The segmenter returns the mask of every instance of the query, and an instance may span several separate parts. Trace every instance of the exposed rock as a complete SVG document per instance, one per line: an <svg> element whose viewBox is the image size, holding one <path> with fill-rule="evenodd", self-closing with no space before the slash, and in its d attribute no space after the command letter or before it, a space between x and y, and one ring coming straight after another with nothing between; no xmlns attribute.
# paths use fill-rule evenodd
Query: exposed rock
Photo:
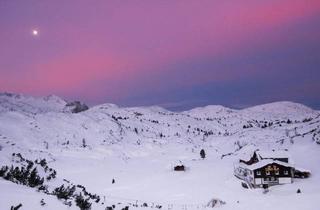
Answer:
<svg viewBox="0 0 320 210"><path fill-rule="evenodd" d="M85 111L89 109L89 108L86 104L82 103L79 101L72 101L74 102L69 102L66 104L66 108L70 110L73 113L77 113Z"/></svg>
<svg viewBox="0 0 320 210"><path fill-rule="evenodd" d="M214 198L212 199L208 202L207 207L212 207L210 208L217 207L223 205L224 205L227 203L219 199L215 198Z"/></svg>

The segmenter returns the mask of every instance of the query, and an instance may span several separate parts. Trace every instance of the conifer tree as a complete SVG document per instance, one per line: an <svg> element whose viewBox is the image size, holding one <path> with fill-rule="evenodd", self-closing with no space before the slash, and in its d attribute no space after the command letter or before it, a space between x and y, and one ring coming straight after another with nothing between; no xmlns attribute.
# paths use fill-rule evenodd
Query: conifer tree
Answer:
<svg viewBox="0 0 320 210"><path fill-rule="evenodd" d="M201 149L200 154L200 155L203 160L206 156L204 149Z"/></svg>

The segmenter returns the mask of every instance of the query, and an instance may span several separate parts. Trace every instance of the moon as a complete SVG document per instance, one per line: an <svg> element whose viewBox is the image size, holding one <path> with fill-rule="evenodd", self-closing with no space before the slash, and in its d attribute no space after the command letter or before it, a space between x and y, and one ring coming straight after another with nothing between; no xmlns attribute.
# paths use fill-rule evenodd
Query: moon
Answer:
<svg viewBox="0 0 320 210"><path fill-rule="evenodd" d="M34 29L32 31L32 35L34 36L38 36L39 32L38 30Z"/></svg>

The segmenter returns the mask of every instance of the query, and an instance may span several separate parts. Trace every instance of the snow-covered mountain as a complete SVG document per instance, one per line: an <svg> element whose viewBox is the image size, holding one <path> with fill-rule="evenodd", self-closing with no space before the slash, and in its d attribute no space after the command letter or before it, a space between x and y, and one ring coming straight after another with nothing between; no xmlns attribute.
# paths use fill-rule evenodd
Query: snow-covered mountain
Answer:
<svg viewBox="0 0 320 210"><path fill-rule="evenodd" d="M85 109L74 110L84 105L80 103L69 103L56 96L37 98L16 94L0 93L0 166L21 165L23 161L15 161L13 154L19 153L27 160L46 159L49 166L57 170L57 179L44 181L52 189L59 184L69 182L86 186L88 190L100 195L100 201L92 204L92 209L104 209L112 204L121 203L122 207L127 204L132 208L151 208L152 203L159 208L184 209L193 209L202 208L211 198L219 198L227 203L220 208L229 209L254 209L258 204L260 208L284 209L284 207L272 207L272 205L279 205L295 202L297 198L296 189L301 187L300 204L289 206L294 209L317 209L316 198L320 196L320 168L320 112L300 104L289 102L278 102L237 110L221 106L206 106L182 112L172 112L156 106L150 107L119 107L113 104L104 104ZM239 181L232 174L233 164L241 156L249 154L256 149L265 150L287 150L299 166L310 169L313 175L310 179L296 182L292 185L274 187L268 195L262 195L259 190L248 190L241 188ZM22 185L17 185L0 178L0 188L9 190L0 192L0 209L7 209L22 202L22 209L79 209L73 202L70 207L52 196L34 190ZM172 166L177 163L182 163L188 167L187 172L182 173L172 172ZM200 160L199 152L202 147L208 156L205 160ZM45 205L40 204L41 199L45 201ZM145 202L149 207L141 207ZM21 193L28 195L21 197ZM110 182L115 178L115 183Z"/></svg>

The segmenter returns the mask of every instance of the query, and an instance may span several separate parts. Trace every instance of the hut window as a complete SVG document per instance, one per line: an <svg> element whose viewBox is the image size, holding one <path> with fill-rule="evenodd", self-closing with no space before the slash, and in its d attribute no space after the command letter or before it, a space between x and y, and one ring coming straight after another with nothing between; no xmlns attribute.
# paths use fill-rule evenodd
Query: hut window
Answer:
<svg viewBox="0 0 320 210"><path fill-rule="evenodd" d="M284 175L288 175L288 170L285 170L284 173Z"/></svg>
<svg viewBox="0 0 320 210"><path fill-rule="evenodd" d="M261 172L259 171L256 172L257 175L261 175Z"/></svg>
<svg viewBox="0 0 320 210"><path fill-rule="evenodd" d="M270 171L267 170L266 173L266 175L270 175Z"/></svg>

